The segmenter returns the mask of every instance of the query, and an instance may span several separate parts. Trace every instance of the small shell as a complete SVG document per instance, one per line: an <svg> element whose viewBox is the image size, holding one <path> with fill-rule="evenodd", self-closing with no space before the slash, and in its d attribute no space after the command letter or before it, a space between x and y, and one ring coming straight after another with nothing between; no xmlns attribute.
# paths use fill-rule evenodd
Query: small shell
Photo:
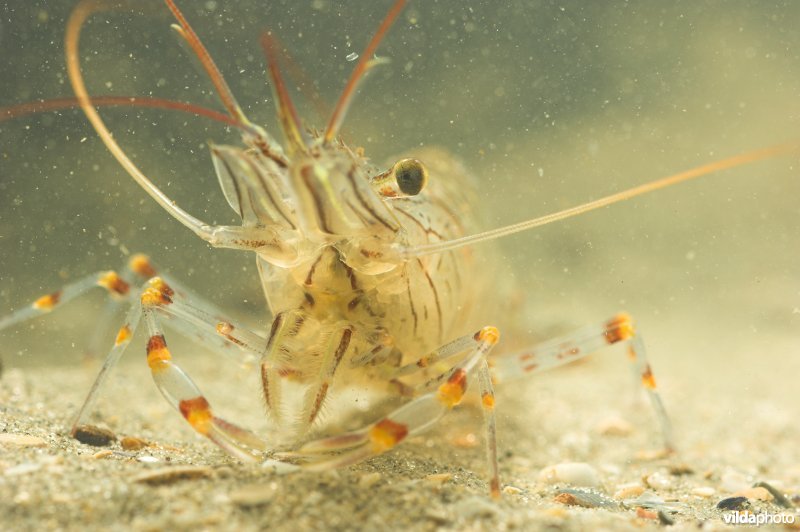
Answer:
<svg viewBox="0 0 800 532"><path fill-rule="evenodd" d="M150 445L147 441L134 437L126 436L121 439L120 443L123 449L128 451L132 451L139 450Z"/></svg>
<svg viewBox="0 0 800 532"><path fill-rule="evenodd" d="M773 497L768 490L763 487L755 487L735 492L731 497L746 497L747 499L756 500L769 501L773 500Z"/></svg>
<svg viewBox="0 0 800 532"><path fill-rule="evenodd" d="M644 486L638 483L632 483L618 486L617 490L614 494L614 498L621 500L633 498L640 496L645 490Z"/></svg>
<svg viewBox="0 0 800 532"><path fill-rule="evenodd" d="M658 490L663 490L668 489L672 487L672 481L669 477L664 474L660 472L656 472L647 476L645 479L646 484L651 488Z"/></svg>
<svg viewBox="0 0 800 532"><path fill-rule="evenodd" d="M707 498L712 497L716 492L715 488L709 487L699 487L692 489L691 494L698 497Z"/></svg>
<svg viewBox="0 0 800 532"><path fill-rule="evenodd" d="M0 445L14 445L22 447L42 447L47 445L46 441L40 438L33 436L22 434L4 433L0 433Z"/></svg>
<svg viewBox="0 0 800 532"><path fill-rule="evenodd" d="M191 480L210 477L212 474L212 469L204 466L176 466L174 467L166 467L151 470L136 476L131 479L134 482L152 485L159 485L170 484L185 480Z"/></svg>
<svg viewBox="0 0 800 532"><path fill-rule="evenodd" d="M274 498L277 491L277 487L276 483L271 483L267 485L251 484L237 489L230 494L230 501L238 506L247 507L251 507L260 506L268 503Z"/></svg>

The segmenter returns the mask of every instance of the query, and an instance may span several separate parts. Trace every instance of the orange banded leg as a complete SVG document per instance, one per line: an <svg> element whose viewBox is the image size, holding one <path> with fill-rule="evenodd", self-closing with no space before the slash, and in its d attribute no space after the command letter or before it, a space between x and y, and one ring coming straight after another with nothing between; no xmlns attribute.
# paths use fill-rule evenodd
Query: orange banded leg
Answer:
<svg viewBox="0 0 800 532"><path fill-rule="evenodd" d="M80 409L73 420L71 427L71 434L74 438L82 424L82 422L98 397L100 389L105 382L111 370L117 363L129 344L133 335L137 329L141 314L141 307L139 301L135 300L130 306L126 316L125 321L118 331L112 348L106 357L102 367Z"/></svg>
<svg viewBox="0 0 800 532"><path fill-rule="evenodd" d="M657 392L655 379L650 365L646 357L644 344L629 315L622 313L601 324L585 327L566 335L536 345L528 350L495 358L492 362L492 375L496 382L516 379L569 363L599 351L605 347L621 342L627 342L628 352L636 378L649 396L666 448L671 451L673 447L671 425L659 393Z"/></svg>
<svg viewBox="0 0 800 532"><path fill-rule="evenodd" d="M130 298L112 297L106 304L99 316L97 324L87 345L86 353L89 358L95 358L104 351L107 333L121 318L119 310ZM148 256L141 254L135 254L129 259L126 268L128 272L121 274L125 282L129 283L131 287L140 288L144 281L156 275L156 271ZM128 295L138 293L137 290L131 290Z"/></svg>
<svg viewBox="0 0 800 532"><path fill-rule="evenodd" d="M168 283L160 277L155 277L149 280L142 294L142 303L159 311L164 317L173 318L168 323L169 327L190 339L195 338L223 352L228 348L235 348L236 352L248 357L241 362L251 362L261 355L267 339L252 331L247 327L223 317L216 310L208 311L209 305L176 291L172 281Z"/></svg>
<svg viewBox="0 0 800 532"><path fill-rule="evenodd" d="M103 287L113 296L119 298L125 298L130 290L130 284L112 270L89 275L80 280L52 293L42 296L28 306L20 309L0 319L0 330L4 329L49 312L63 305L69 301L88 292L92 289L98 287Z"/></svg>
<svg viewBox="0 0 800 532"><path fill-rule="evenodd" d="M461 401L466 391L469 378L477 373L486 424L488 457L491 474L490 491L495 498L500 495L496 455L494 397L490 375L488 371L487 356L499 339L499 333L495 327L485 327L473 335L464 337L470 352L460 364L442 375L441 383L435 390L423 394L397 409L382 419L360 430L311 442L296 451L283 456L305 460L304 469L323 470L347 466L388 451L410 436L418 434L428 429Z"/></svg>
<svg viewBox="0 0 800 532"><path fill-rule="evenodd" d="M195 431L209 439L232 456L243 461L257 461L260 457L253 450L264 450L265 442L249 431L214 415L211 406L200 390L185 372L172 361L172 356L168 348L164 334L158 322L156 314L158 305L169 305L166 301L158 303L151 299L156 297L151 286L142 294L142 314L148 331L147 360L154 382L163 396L186 420Z"/></svg>

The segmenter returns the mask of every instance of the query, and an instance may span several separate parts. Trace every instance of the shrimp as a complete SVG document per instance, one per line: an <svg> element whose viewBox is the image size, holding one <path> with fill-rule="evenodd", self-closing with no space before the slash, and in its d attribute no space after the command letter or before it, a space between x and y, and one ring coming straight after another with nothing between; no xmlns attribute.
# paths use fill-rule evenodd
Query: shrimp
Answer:
<svg viewBox="0 0 800 532"><path fill-rule="evenodd" d="M139 254L131 258L129 272L103 271L38 298L30 305L0 320L2 330L61 306L97 286L130 306L105 364L73 424L71 433L80 439L97 392L142 323L146 332L147 364L162 395L195 431L243 462L260 460L264 451L280 450L277 456L313 470L341 467L381 454L429 428L461 402L468 389L477 388L484 416L491 496L500 495L495 436L495 384L527 376L583 358L611 344L626 345L635 375L651 401L666 449L673 449L670 426L641 337L630 316L622 313L552 340L504 352L497 347L501 334L493 322L503 306L489 272L499 271L497 253L475 254L474 245L597 209L710 173L797 151L797 143L786 143L710 163L550 215L485 232L481 220L484 203L473 180L457 160L440 149L424 148L399 156L386 169L374 165L360 149L348 147L341 135L342 123L361 80L382 62L374 57L378 46L406 5L404 0L396 1L360 57L323 130L305 129L281 72L279 46L270 32L261 36L284 143L248 119L201 40L173 0L165 2L176 21L176 32L196 55L227 112L227 120L241 132L241 145L210 145L213 167L227 203L241 221L241 225L225 226L207 222L186 211L145 175L119 145L95 108L104 101L90 97L80 71L78 46L82 24L106 4L85 0L75 9L67 28L67 68L77 101L108 150L151 198L172 217L213 247L253 252L269 309L270 325L266 333L235 320ZM218 416L207 398L179 364L181 355L168 348L165 324L220 350L234 350L258 360L263 397L270 422L270 434L258 435ZM354 385L371 399L370 420L361 426L353 409L333 400ZM350 427L346 432L329 432L336 424Z"/></svg>

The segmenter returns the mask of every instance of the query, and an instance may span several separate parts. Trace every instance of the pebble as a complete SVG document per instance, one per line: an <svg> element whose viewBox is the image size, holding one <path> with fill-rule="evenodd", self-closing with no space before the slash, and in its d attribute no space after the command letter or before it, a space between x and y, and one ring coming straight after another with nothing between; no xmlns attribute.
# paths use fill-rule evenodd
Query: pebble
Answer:
<svg viewBox="0 0 800 532"><path fill-rule="evenodd" d="M575 463L563 463L546 467L540 472L538 479L542 482L549 484L553 484L564 483L576 486L590 487L594 487L600 484L599 476L595 468L586 463L577 462Z"/></svg>
<svg viewBox="0 0 800 532"><path fill-rule="evenodd" d="M727 471L721 475L719 487L721 491L731 493L746 489L750 487L750 483L745 475L735 471Z"/></svg>
<svg viewBox="0 0 800 532"><path fill-rule="evenodd" d="M7 477L13 476L17 476L26 474L38 471L42 468L42 464L38 463L24 463L18 465L7 468L3 473Z"/></svg>
<svg viewBox="0 0 800 532"><path fill-rule="evenodd" d="M377 472L372 472L361 475L358 480L358 486L364 488L368 488L380 481L382 477L381 473Z"/></svg>
<svg viewBox="0 0 800 532"><path fill-rule="evenodd" d="M229 496L229 500L236 505L244 507L249 507L260 506L269 503L274 497L277 492L277 483L274 482L267 485L259 484L253 484L245 486L234 491Z"/></svg>
<svg viewBox="0 0 800 532"><path fill-rule="evenodd" d="M757 482L753 487L761 487L768 491L772 496L778 505L784 508L792 508L793 504L789 500L781 491L772 485L766 482Z"/></svg>
<svg viewBox="0 0 800 532"><path fill-rule="evenodd" d="M650 487L657 490L661 490L668 489L672 487L672 480L668 476L660 472L656 472L649 475L645 478L645 483Z"/></svg>
<svg viewBox="0 0 800 532"><path fill-rule="evenodd" d="M441 485L447 482L452 479L452 473L440 473L438 474L432 474L425 477L425 480L432 483Z"/></svg>
<svg viewBox="0 0 800 532"><path fill-rule="evenodd" d="M676 476L690 475L694 473L694 471L689 465L685 464L679 464L671 466L670 465L669 472L671 475Z"/></svg>
<svg viewBox="0 0 800 532"><path fill-rule="evenodd" d="M717 503L716 508L724 510L740 510L744 509L747 503L748 499L745 497L730 497L721 500Z"/></svg>
<svg viewBox="0 0 800 532"><path fill-rule="evenodd" d="M636 511L637 517L646 519L657 520L658 518L658 513L654 511L645 509L646 508L639 507Z"/></svg>
<svg viewBox="0 0 800 532"><path fill-rule="evenodd" d="M205 466L175 466L155 469L135 476L130 480L137 483L143 483L151 485L161 485L170 484L185 480L193 480L212 476L212 469Z"/></svg>
<svg viewBox="0 0 800 532"><path fill-rule="evenodd" d="M506 485L502 490L503 493L507 495L519 495L523 493L523 490L517 487L509 485Z"/></svg>
<svg viewBox="0 0 800 532"><path fill-rule="evenodd" d="M22 447L42 447L47 445L47 442L41 438L24 434L0 433L0 445L6 444L9 445L14 445Z"/></svg>
<svg viewBox="0 0 800 532"><path fill-rule="evenodd" d="M150 445L149 442L136 437L126 436L121 439L120 442L121 445L124 450L131 451L139 450Z"/></svg>
<svg viewBox="0 0 800 532"><path fill-rule="evenodd" d="M767 501L771 501L773 497L768 490L763 487L753 487L733 493L732 497L745 497L749 499Z"/></svg>
<svg viewBox="0 0 800 532"><path fill-rule="evenodd" d="M103 459L113 455L113 451L106 449L104 450L99 451L91 456L93 457L91 458L98 459Z"/></svg>
<svg viewBox="0 0 800 532"><path fill-rule="evenodd" d="M614 498L622 500L637 497L642 494L645 490L644 486L638 483L632 483L618 486L617 490L614 494Z"/></svg>
<svg viewBox="0 0 800 532"><path fill-rule="evenodd" d="M116 441L116 435L110 430L91 425L82 425L77 427L74 436L80 442L88 445L101 447L110 445L112 442Z"/></svg>
<svg viewBox="0 0 800 532"><path fill-rule="evenodd" d="M691 494L698 497L705 498L709 498L713 496L716 492L715 488L709 487L698 487L691 490Z"/></svg>

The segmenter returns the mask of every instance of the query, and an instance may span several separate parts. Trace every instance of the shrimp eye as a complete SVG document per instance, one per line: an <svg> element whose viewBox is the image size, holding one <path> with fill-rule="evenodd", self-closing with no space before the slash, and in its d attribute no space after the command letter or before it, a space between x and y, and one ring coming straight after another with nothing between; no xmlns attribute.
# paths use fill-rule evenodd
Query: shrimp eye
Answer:
<svg viewBox="0 0 800 532"><path fill-rule="evenodd" d="M424 165L418 160L409 158L398 161L393 167L396 182L401 192L407 195L412 196L419 194L428 182L428 172Z"/></svg>

